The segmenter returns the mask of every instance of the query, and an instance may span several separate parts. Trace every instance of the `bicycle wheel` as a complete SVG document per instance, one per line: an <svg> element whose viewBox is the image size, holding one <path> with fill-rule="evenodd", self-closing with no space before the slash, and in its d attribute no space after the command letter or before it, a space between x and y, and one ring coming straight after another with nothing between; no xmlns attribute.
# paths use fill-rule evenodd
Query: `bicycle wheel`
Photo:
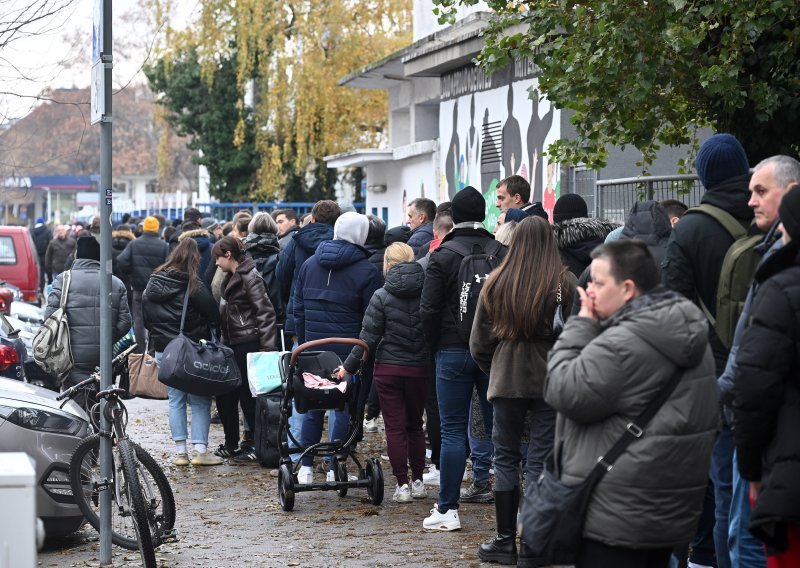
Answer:
<svg viewBox="0 0 800 568"><path fill-rule="evenodd" d="M98 486L101 480L99 461L100 435L93 435L83 440L74 453L70 465L70 481L73 494L77 504L87 521L94 529L99 531L99 495ZM143 467L138 469L145 491L145 498L148 502L154 518L160 529L159 535L173 528L176 514L174 496L167 478L155 460L140 446L133 444L136 450L136 456ZM121 510L116 500L116 492L111 485L112 497L112 542L116 545L129 550L138 550L138 541L129 511ZM121 466L115 455L113 458L115 477Z"/></svg>
<svg viewBox="0 0 800 568"><path fill-rule="evenodd" d="M138 471L140 466L136 457L135 449L132 442L127 439L118 440L119 459L121 463L121 471L117 473L116 483L120 484L120 499L127 498L128 504L133 520L133 525L138 538L139 550L144 568L157 568L150 518ZM124 478L120 479L120 472Z"/></svg>

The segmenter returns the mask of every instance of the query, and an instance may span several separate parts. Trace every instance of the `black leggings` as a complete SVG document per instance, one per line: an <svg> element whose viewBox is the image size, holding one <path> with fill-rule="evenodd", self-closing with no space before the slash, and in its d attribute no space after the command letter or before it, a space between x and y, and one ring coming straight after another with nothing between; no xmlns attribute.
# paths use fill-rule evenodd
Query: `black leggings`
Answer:
<svg viewBox="0 0 800 568"><path fill-rule="evenodd" d="M236 448L239 444L239 417L238 406L240 405L247 425L252 434L255 430L255 400L251 394L247 377L247 364L246 359L247 353L260 351L260 346L257 340L230 346L234 352L234 357L242 379L241 384L233 391L216 397L216 403L225 436L225 446L229 448Z"/></svg>

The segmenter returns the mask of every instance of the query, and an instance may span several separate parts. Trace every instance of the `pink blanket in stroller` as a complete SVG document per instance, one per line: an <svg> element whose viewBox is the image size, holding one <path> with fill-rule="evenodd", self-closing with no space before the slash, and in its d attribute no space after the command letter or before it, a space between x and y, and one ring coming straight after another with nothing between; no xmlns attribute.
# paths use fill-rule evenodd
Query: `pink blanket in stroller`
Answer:
<svg viewBox="0 0 800 568"><path fill-rule="evenodd" d="M335 383L330 380L308 372L304 372L302 376L303 376L304 385L308 388L321 389L331 389L335 388L339 390L344 394L346 392L347 384L346 380L339 383Z"/></svg>

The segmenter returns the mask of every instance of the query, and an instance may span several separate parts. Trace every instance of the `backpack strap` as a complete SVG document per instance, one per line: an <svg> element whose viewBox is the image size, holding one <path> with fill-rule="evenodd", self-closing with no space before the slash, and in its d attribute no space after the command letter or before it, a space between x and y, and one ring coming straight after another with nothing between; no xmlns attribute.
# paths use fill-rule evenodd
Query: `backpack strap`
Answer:
<svg viewBox="0 0 800 568"><path fill-rule="evenodd" d="M701 204L701 205L688 209L687 213L702 213L716 220L731 236L735 240L739 239L747 234L747 229L729 213L723 209L709 204Z"/></svg>
<svg viewBox="0 0 800 568"><path fill-rule="evenodd" d="M441 248L445 248L454 252L460 256L463 257L469 256L472 252L470 248L460 242L454 241L447 241L449 242L441 244Z"/></svg>
<svg viewBox="0 0 800 568"><path fill-rule="evenodd" d="M62 284L62 292L59 306L63 311L67 304L67 300L71 279L71 270L68 270L63 273Z"/></svg>

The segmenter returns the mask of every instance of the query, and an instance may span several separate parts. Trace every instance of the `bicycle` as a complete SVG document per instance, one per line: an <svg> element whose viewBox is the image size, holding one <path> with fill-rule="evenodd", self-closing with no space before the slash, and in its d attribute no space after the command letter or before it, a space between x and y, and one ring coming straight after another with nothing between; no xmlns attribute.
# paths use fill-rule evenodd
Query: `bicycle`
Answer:
<svg viewBox="0 0 800 568"><path fill-rule="evenodd" d="M110 431L100 431L99 402L87 409L95 434L84 439L77 447L70 461L70 484L77 504L89 524L99 531L99 492L112 489L112 543L129 550L139 550L146 567L156 566L154 548L176 538L174 527L176 513L174 496L170 484L157 462L142 448L133 442L126 434L127 410L119 398L128 391L117 388L111 388L94 394L97 400L106 399L105 414L111 424ZM79 392L86 392L84 408L89 407L89 393L99 381L99 370L88 378L65 391L56 398L65 401L76 397ZM107 436L112 442L112 478L108 480L102 477L100 469L100 439ZM127 354L131 348L118 356L115 360Z"/></svg>

